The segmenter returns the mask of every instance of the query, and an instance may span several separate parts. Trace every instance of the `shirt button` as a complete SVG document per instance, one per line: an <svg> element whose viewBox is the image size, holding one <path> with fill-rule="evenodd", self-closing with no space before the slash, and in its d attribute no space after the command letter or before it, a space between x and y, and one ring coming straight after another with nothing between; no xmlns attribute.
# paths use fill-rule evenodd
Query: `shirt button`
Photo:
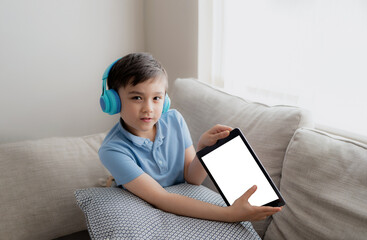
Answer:
<svg viewBox="0 0 367 240"><path fill-rule="evenodd" d="M158 161L161 166L163 163L163 162L164 161L160 160Z"/></svg>

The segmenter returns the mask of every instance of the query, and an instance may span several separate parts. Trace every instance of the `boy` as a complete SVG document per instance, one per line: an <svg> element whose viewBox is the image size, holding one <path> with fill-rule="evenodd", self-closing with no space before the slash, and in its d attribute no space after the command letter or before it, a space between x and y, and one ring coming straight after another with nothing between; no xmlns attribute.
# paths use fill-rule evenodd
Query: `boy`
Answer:
<svg viewBox="0 0 367 240"><path fill-rule="evenodd" d="M169 99L166 95L168 84L167 74L164 68L151 55L144 53L134 53L126 56L114 63L112 68L106 70L103 81L108 81L109 90L114 89L116 93L110 94L112 98L116 97L118 102L109 104L105 99L105 85L101 100L102 109L111 108L106 105L115 106L116 110L108 113L112 114L119 112L121 119L110 131L103 142L99 152L100 159L116 180L117 185L121 185L126 189L161 210L184 216L218 221L231 222L261 220L281 210L281 208L252 206L248 203L248 199L256 190L256 185L249 189L229 207L221 207L180 195L167 192L163 187L186 182L192 184L200 185L206 177L206 173L196 156L188 128L181 114L175 110L161 111L168 106ZM228 136L232 128L220 125L216 125L202 135L197 146L198 150L214 144L217 140Z"/></svg>

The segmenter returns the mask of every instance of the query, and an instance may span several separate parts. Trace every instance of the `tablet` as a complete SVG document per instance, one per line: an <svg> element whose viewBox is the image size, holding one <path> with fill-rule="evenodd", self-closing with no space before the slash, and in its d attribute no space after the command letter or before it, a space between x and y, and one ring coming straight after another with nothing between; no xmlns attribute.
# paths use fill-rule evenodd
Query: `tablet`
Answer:
<svg viewBox="0 0 367 240"><path fill-rule="evenodd" d="M285 201L258 158L240 129L236 128L231 131L229 136L223 139L218 140L216 144L204 148L197 153L198 158L224 200L228 206L232 205L236 199L243 195L246 191L254 185L257 185L257 189L253 195L248 200L251 205L256 206L270 206L277 207L285 205Z"/></svg>

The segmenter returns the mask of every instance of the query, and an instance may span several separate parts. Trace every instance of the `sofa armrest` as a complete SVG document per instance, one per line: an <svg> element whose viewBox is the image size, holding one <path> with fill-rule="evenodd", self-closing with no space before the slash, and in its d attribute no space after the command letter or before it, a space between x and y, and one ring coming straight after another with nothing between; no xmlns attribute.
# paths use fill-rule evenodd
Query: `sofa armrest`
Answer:
<svg viewBox="0 0 367 240"><path fill-rule="evenodd" d="M105 134L96 134L91 136L67 138L51 138L3 144L0 145L0 167L1 171L0 178L1 185L0 204L0 211L2 215L0 222L0 239L51 239L87 229L84 216L77 205L74 196L74 191L79 188L94 187L99 186L98 179L108 177L108 173L100 162L97 152Z"/></svg>

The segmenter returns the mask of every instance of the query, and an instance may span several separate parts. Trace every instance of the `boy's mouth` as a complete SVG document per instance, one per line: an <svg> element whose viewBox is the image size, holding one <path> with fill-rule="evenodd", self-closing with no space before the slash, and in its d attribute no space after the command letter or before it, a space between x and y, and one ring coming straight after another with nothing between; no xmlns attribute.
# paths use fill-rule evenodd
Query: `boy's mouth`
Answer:
<svg viewBox="0 0 367 240"><path fill-rule="evenodd" d="M148 123L152 121L152 118L141 118L141 120Z"/></svg>

